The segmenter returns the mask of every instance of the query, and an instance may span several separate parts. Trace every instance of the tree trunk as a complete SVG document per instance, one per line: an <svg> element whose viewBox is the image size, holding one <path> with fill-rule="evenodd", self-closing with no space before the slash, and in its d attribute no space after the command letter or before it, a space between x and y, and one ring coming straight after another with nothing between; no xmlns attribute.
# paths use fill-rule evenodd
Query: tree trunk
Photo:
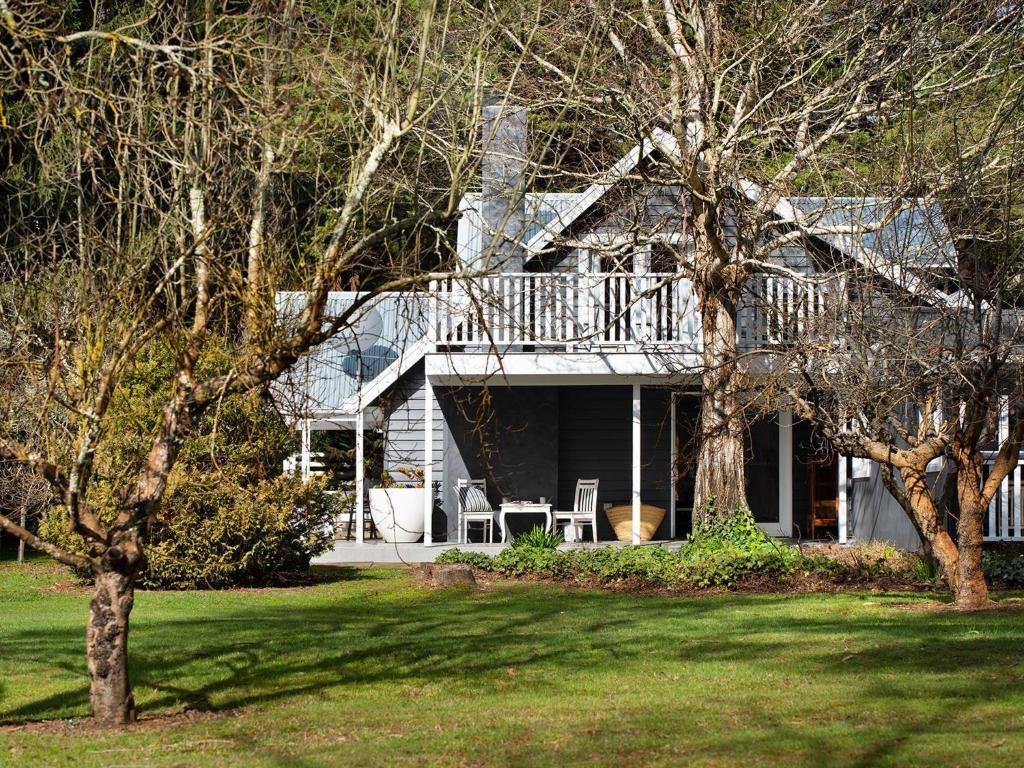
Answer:
<svg viewBox="0 0 1024 768"><path fill-rule="evenodd" d="M984 481L983 472L984 460L978 452L961 447L955 452L957 461L957 488L959 512L957 527L957 541L959 553L958 571L958 582L954 591L954 602L959 608L974 609L989 607L991 603L982 565L983 527L988 504L982 490Z"/></svg>
<svg viewBox="0 0 1024 768"><path fill-rule="evenodd" d="M748 506L745 491L745 472L744 415L737 392L736 373L736 310L734 302L722 299L724 291L705 287L697 289L701 313L703 347L702 398L700 444L696 472L694 514L701 519L712 507L720 516Z"/></svg>
<svg viewBox="0 0 1024 768"><path fill-rule="evenodd" d="M969 510L962 507L957 532L959 555L957 567L958 581L954 591L954 601L957 607L968 609L976 609L989 607L991 602L982 564L983 522L985 507L972 506Z"/></svg>
<svg viewBox="0 0 1024 768"><path fill-rule="evenodd" d="M90 704L94 718L102 724L117 725L134 721L136 716L135 705L129 681L127 661L127 645L130 614L134 598L134 585L130 578L118 572L105 571L97 574L94 592L91 600L86 634L88 669L90 677Z"/></svg>
<svg viewBox="0 0 1024 768"><path fill-rule="evenodd" d="M941 519L941 514L928 483L926 469L918 466L902 466L898 468L903 481L903 488L896 484L891 471L883 472L883 483L895 499L900 503L922 541L926 556L934 559L951 591L956 594L960 578L958 568L959 552Z"/></svg>

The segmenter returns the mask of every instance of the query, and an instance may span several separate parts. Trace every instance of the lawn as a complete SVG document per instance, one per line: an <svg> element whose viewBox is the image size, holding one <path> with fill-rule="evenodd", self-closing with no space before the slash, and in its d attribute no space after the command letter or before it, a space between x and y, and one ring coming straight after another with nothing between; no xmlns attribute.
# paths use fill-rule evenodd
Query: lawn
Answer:
<svg viewBox="0 0 1024 768"><path fill-rule="evenodd" d="M531 584L498 583L476 593L425 591L403 571L391 569L334 569L328 582L307 588L200 593L142 593L137 596L131 638L132 672L138 703L146 715L201 707L221 714L182 724L149 723L121 732L97 732L78 726L45 731L36 727L0 729L0 765L150 766L475 765L1017 765L1024 749L1024 614L1011 611L974 615L908 610L902 606L934 597L860 594L663 598ZM53 566L0 564L0 722L79 717L88 711L82 636L86 595Z"/></svg>

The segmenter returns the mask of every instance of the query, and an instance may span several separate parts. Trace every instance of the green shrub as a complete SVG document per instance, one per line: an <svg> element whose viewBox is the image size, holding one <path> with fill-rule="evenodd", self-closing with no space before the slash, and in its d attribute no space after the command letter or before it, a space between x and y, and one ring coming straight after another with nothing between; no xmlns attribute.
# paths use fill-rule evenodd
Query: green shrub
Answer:
<svg viewBox="0 0 1024 768"><path fill-rule="evenodd" d="M781 577L792 572L798 565L800 558L796 548L789 546L763 547L759 549L745 549L733 546L725 546L713 549L683 550L681 580L691 586L703 588L732 586L743 579L755 576Z"/></svg>
<svg viewBox="0 0 1024 768"><path fill-rule="evenodd" d="M986 576L990 581L1013 587L1024 587L1024 552L1019 550L997 549L983 551L982 560L983 568Z"/></svg>
<svg viewBox="0 0 1024 768"><path fill-rule="evenodd" d="M550 532L541 526L537 525L529 531L514 538L511 547L514 548L530 548L554 550L563 543L564 539L562 532Z"/></svg>
<svg viewBox="0 0 1024 768"><path fill-rule="evenodd" d="M308 571L310 558L327 550L333 540L333 521L336 513L334 497L323 492L323 483L302 484L297 478L284 476L247 486L228 484L221 478L190 475L165 497L164 509L145 532L146 565L138 581L140 587L164 589L224 588L239 585L263 584ZM52 508L41 521L41 536L76 551L84 551L83 540L71 531L64 509Z"/></svg>
<svg viewBox="0 0 1024 768"><path fill-rule="evenodd" d="M773 579L781 582L799 575L814 575L835 583L863 583L884 579L924 584L932 583L934 579L922 578L922 559L884 544L870 543L805 553L796 547L777 542L758 529L749 511L743 510L730 517L714 518L699 526L683 547L674 552L663 546L612 546L575 550L556 550L558 541L538 529L518 538L512 546L493 556L452 549L442 554L437 562L460 563L512 577L530 575L563 580L602 584L632 582L667 588L678 587L697 589L730 588L750 579ZM1005 567L1008 573L1014 568L1024 575L1024 555Z"/></svg>
<svg viewBox="0 0 1024 768"><path fill-rule="evenodd" d="M444 551L436 558L435 562L441 564L464 564L483 571L489 571L493 570L493 558L485 553L461 550L457 548L453 548Z"/></svg>
<svg viewBox="0 0 1024 768"><path fill-rule="evenodd" d="M746 508L737 509L728 514L718 514L713 498L707 504L703 514L696 517L693 530L688 539L688 545L702 549L714 549L729 548L743 550L754 550L766 547L777 547L776 542L758 527L751 511Z"/></svg>
<svg viewBox="0 0 1024 768"><path fill-rule="evenodd" d="M568 553L573 561L573 572L577 578L591 579L606 583L634 580L654 584L671 584L677 580L680 568L679 554L669 551L665 546L642 546L608 547L576 551Z"/></svg>
<svg viewBox="0 0 1024 768"><path fill-rule="evenodd" d="M153 588L221 588L239 584L266 583L307 570L311 558L330 547L337 498L324 493L324 481L303 485L297 478L281 476L282 460L295 450L295 432L287 426L265 394L226 397L199 419L196 430L183 439L159 512L143 532L147 562L139 584ZM105 522L117 515L118 490L136 474L148 451L151 432L173 382L172 352L154 344L140 355L112 403L108 427L89 491L89 507ZM40 530L43 537L82 552L85 542L70 530L67 517L61 508L45 514ZM211 347L199 364L206 372L228 370L232 364L231 348L227 344Z"/></svg>

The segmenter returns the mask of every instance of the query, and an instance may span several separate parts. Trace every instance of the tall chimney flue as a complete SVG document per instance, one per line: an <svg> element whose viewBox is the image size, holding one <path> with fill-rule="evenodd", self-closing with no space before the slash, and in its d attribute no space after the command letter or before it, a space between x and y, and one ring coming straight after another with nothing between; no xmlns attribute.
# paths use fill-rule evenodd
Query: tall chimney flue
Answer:
<svg viewBox="0 0 1024 768"><path fill-rule="evenodd" d="M483 107L481 176L482 186L480 212L483 226L481 250L476 268L508 273L521 272L524 267L524 254L523 243L527 226L525 204L527 133L527 110L502 104L494 104Z"/></svg>

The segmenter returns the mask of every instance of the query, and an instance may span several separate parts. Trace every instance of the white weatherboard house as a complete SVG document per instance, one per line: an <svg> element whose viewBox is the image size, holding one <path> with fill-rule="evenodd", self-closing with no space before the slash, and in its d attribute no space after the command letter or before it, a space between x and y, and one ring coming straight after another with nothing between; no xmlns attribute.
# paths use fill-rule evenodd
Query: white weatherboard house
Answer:
<svg viewBox="0 0 1024 768"><path fill-rule="evenodd" d="M279 400L301 431L303 450L295 468L308 476L318 465L309 448L312 431L353 430L355 438L354 520L363 521L367 503L392 510L387 539L419 540L427 547L501 538L544 522L572 523L569 534L588 541L681 539L691 528L693 482L681 457L688 454L700 403L700 319L687 279L678 276L675 256L645 246L610 254L607 245L623 239L624 212L658 225L667 243L679 242L676 189L636 183L644 165L675 146L669 135L656 133L626 154L600 182L579 193L532 193L524 189L526 122L524 113L491 106L486 112L482 189L463 198L457 245L465 276L434 283L427 292L379 295L358 311L356 325L298 362L277 388ZM747 496L760 527L779 537L888 540L904 547L919 544L907 518L884 489L874 464L833 454L808 425L783 410L749 427ZM794 272L814 273L822 253L871 265L885 278L897 269L890 248L934 271L953 268L956 259L939 210L923 203L908 206L889 225L861 236L827 235L785 248L774 256ZM827 287L762 274L754 278L738 319L739 346L749 352L781 343L787 325L806 321L827 304ZM780 202L780 215L802 214L834 227L877 215L870 201L794 198ZM993 505L987 538L1021 538L1020 466ZM369 445L379 446L378 466L412 489L386 495L367 490L381 479L367 476ZM363 525L354 524L327 559L378 559L352 551L370 543ZM352 292L331 294L329 313L340 313L361 296ZM277 298L283 311L293 311L303 296L284 293ZM436 550L420 550L422 558L433 558Z"/></svg>

